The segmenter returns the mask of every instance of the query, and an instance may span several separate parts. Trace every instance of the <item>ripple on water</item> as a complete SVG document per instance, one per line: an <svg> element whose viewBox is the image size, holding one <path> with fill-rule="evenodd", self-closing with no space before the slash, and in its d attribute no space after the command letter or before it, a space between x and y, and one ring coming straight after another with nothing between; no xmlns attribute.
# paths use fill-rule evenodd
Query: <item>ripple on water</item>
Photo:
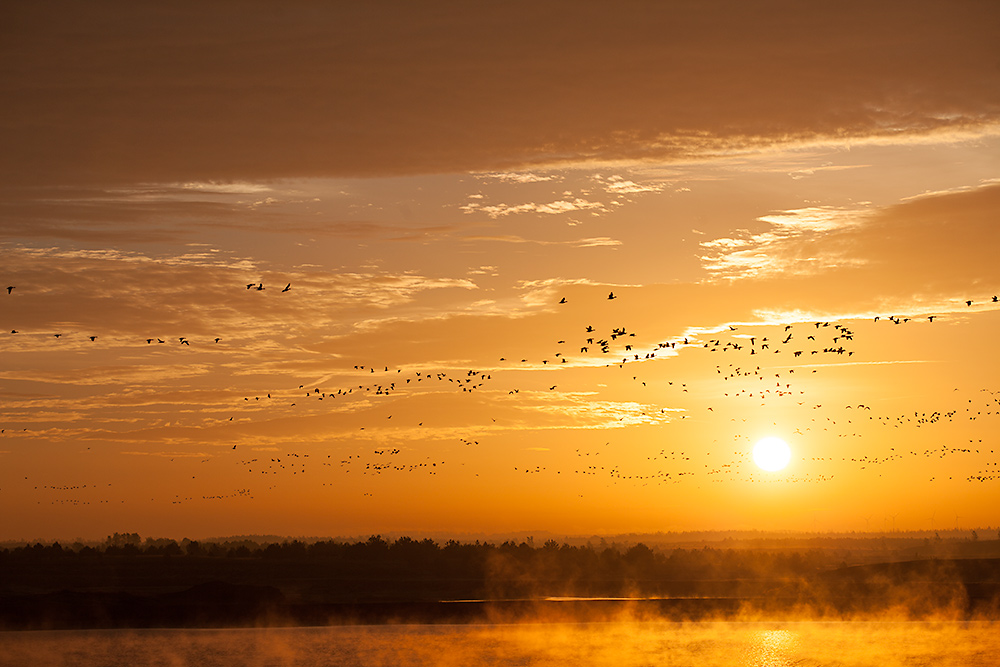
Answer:
<svg viewBox="0 0 1000 667"><path fill-rule="evenodd" d="M10 667L69 665L84 667L129 667L144 665L179 667L249 666L428 667L490 666L562 667L567 664L615 667L684 666L799 667L824 666L851 667L912 667L921 665L976 667L996 666L1000 648L1000 623L921 623L827 622L773 623L691 622L624 622L600 623L532 623L481 625L419 625L203 630L171 630L0 632L1 662Z"/></svg>

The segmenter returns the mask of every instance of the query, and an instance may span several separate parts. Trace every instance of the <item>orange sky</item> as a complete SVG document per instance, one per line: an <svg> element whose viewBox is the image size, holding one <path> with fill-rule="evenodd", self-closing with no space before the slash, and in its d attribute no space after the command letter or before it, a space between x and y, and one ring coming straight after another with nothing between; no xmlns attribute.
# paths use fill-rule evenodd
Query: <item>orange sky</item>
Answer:
<svg viewBox="0 0 1000 667"><path fill-rule="evenodd" d="M714 529L838 530L951 528L1000 525L1000 301L1000 67L1000 12L991 2L697 3L400 3L212 3L143 7L111 1L95 4L50 2L4 8L0 28L0 429L0 539L98 537L117 531L177 537L261 533L298 535L545 530L565 534ZM794 452L788 469L767 474L749 460L753 443L768 434L786 439Z"/></svg>

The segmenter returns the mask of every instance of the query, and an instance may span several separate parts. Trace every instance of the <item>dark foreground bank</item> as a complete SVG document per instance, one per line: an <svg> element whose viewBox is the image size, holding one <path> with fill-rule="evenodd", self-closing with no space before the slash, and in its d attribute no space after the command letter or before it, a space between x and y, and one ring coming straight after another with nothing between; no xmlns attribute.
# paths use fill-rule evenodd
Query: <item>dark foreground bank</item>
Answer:
<svg viewBox="0 0 1000 667"><path fill-rule="evenodd" d="M476 600L409 599L315 602L290 599L275 586L206 582L181 591L145 594L127 591L58 591L46 593L0 595L0 628L8 630L37 629L247 627L264 626L407 623L496 623L521 621L588 622L612 620L624 617L670 620L710 620L754 617L781 620L813 618L901 618L1000 619L1000 559L971 559L960 561L915 561L840 568L810 578L792 581L635 582L643 588L686 594L605 598L555 597Z"/></svg>
<svg viewBox="0 0 1000 667"><path fill-rule="evenodd" d="M377 536L359 542L315 541L197 543L139 539L137 534L114 535L102 546L25 545L0 550L0 629L202 627L376 623L475 623L531 620L596 621L628 616L669 620L763 617L777 620L872 617L915 618L1000 618L1000 540L887 537L824 537L789 543L753 543L744 548L616 546L514 543L439 543L400 538L390 543Z"/></svg>

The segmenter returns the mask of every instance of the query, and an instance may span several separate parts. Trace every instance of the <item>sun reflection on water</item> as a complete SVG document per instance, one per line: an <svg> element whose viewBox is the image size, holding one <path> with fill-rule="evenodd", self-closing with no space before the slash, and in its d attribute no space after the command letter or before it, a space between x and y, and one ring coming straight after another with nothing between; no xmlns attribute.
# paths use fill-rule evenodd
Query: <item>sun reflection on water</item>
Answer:
<svg viewBox="0 0 1000 667"><path fill-rule="evenodd" d="M746 622L704 621L680 622L640 621L563 623L538 620L533 622L484 624L372 625L211 629L177 629L0 631L0 663L5 667L38 667L42 665L71 665L75 667L133 667L137 665L169 665L173 667L276 667L281 666L336 667L561 667L583 665L590 667L811 667L838 665L844 667L996 667L1000 648L1000 634L997 622Z"/></svg>
<svg viewBox="0 0 1000 667"><path fill-rule="evenodd" d="M799 663L794 657L798 653L799 643L798 633L783 629L774 630L758 630L749 635L747 651L741 664L747 667L785 667Z"/></svg>

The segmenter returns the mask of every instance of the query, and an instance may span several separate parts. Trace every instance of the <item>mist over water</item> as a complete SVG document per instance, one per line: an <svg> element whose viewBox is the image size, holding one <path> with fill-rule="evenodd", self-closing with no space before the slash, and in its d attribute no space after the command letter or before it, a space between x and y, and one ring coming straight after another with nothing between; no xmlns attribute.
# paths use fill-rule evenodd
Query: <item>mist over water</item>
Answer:
<svg viewBox="0 0 1000 667"><path fill-rule="evenodd" d="M122 667L139 665L186 666L283 666L402 667L487 665L499 667L585 665L617 667L664 666L713 666L770 667L835 665L839 667L936 665L972 667L996 665L1000 652L1000 628L993 622L687 622L625 622L603 623L523 623L504 625L422 625L200 630L125 630L7 632L0 634L1 662L12 667L47 665Z"/></svg>

